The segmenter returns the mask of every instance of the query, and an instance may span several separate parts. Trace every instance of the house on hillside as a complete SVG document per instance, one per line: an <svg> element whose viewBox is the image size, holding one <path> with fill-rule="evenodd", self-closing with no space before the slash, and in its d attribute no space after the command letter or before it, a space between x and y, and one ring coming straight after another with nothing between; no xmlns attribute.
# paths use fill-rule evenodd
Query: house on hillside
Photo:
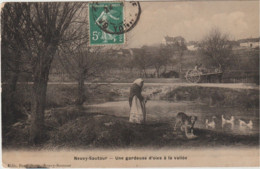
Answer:
<svg viewBox="0 0 260 169"><path fill-rule="evenodd" d="M240 43L240 46L243 47L251 48L255 48L259 47L259 42L244 42Z"/></svg>
<svg viewBox="0 0 260 169"><path fill-rule="evenodd" d="M185 39L181 36L171 37L167 35L168 36L165 36L162 42L162 44L169 45L178 43L181 44L185 44L186 43Z"/></svg>
<svg viewBox="0 0 260 169"><path fill-rule="evenodd" d="M251 38L247 39L242 39L237 41L240 42L240 47L253 48L259 48L259 38Z"/></svg>

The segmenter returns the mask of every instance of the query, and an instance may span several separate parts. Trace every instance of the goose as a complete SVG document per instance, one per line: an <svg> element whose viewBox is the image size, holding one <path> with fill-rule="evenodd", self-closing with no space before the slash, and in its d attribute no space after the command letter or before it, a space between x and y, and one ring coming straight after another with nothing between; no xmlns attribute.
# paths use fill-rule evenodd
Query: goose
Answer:
<svg viewBox="0 0 260 169"><path fill-rule="evenodd" d="M241 126L245 126L251 129L253 128L253 123L251 119L247 124L245 121L239 119L239 125Z"/></svg>
<svg viewBox="0 0 260 169"><path fill-rule="evenodd" d="M214 129L216 124L215 123L214 119L217 117L214 116L213 115L212 120L210 123L208 119L206 119L205 125L206 123L206 128L208 128L209 127Z"/></svg>
<svg viewBox="0 0 260 169"><path fill-rule="evenodd" d="M224 118L223 114L221 117L222 117L222 123L227 123L234 124L234 116L231 116L231 118L229 120Z"/></svg>
<svg viewBox="0 0 260 169"><path fill-rule="evenodd" d="M223 128L225 124L231 124L231 129L233 129L234 125L234 119L235 121L234 116L231 116L231 118L229 120L224 118L223 114L221 117L222 117L222 128Z"/></svg>

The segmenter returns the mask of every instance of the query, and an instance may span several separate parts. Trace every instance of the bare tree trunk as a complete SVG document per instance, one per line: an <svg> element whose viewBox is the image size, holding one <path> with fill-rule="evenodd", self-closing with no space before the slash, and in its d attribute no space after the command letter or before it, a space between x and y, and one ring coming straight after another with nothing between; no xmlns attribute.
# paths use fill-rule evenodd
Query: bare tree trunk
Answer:
<svg viewBox="0 0 260 169"><path fill-rule="evenodd" d="M181 53L179 57L179 71L181 74L182 70L182 59L183 53Z"/></svg>
<svg viewBox="0 0 260 169"><path fill-rule="evenodd" d="M158 68L156 71L157 71L157 78L161 77L160 76L160 73Z"/></svg>
<svg viewBox="0 0 260 169"><path fill-rule="evenodd" d="M82 105L85 101L85 93L84 82L85 76L84 78L84 73L81 73L78 79L78 96L76 104L78 105Z"/></svg>
<svg viewBox="0 0 260 169"><path fill-rule="evenodd" d="M15 122L17 120L17 116L18 114L16 108L16 106L15 101L16 103L15 95L16 91L17 83L19 76L19 62L15 62L14 67L15 65L15 69L12 76L11 77L11 82L9 88L9 92L10 98L9 103L11 104L7 105L7 111L6 111L10 116L10 122Z"/></svg>
<svg viewBox="0 0 260 169"><path fill-rule="evenodd" d="M11 79L9 81L10 83L11 84L6 87L7 91L3 93L2 99L6 100L5 101L5 104L2 104L2 110L4 119L9 119L2 122L4 122L8 124L10 123L14 123L16 120L16 113L17 111L15 109L15 95L17 82L18 78L18 75L15 71L14 75L11 75Z"/></svg>
<svg viewBox="0 0 260 169"><path fill-rule="evenodd" d="M44 131L44 113L46 101L46 95L48 78L46 78L48 73L45 69L40 76L35 80L33 85L32 104L32 112L31 121L30 138L30 142L34 144L36 144L40 142L44 137L45 132Z"/></svg>
<svg viewBox="0 0 260 169"><path fill-rule="evenodd" d="M157 76L158 79L160 76L160 67L155 67Z"/></svg>
<svg viewBox="0 0 260 169"><path fill-rule="evenodd" d="M15 92L16 91L17 83L19 75L19 73L15 72L13 76L12 76L10 88L11 92Z"/></svg>
<svg viewBox="0 0 260 169"><path fill-rule="evenodd" d="M29 140L32 144L36 144L44 140L46 135L45 134L44 117L44 113L46 102L46 95L47 87L49 72L52 60L57 48L58 47L54 44L55 45L49 45L49 47L43 53L38 56L39 59L34 70L34 82L32 91L32 95L31 110L32 110L31 119L30 137Z"/></svg>
<svg viewBox="0 0 260 169"><path fill-rule="evenodd" d="M14 122L16 119L16 115L17 113L15 109L15 96L17 84L18 79L19 75L19 73L18 72L14 72L14 75L12 76L10 88L10 96L11 94L10 98L11 96L10 101L10 106L9 110L11 110L11 113L14 119L13 118Z"/></svg>

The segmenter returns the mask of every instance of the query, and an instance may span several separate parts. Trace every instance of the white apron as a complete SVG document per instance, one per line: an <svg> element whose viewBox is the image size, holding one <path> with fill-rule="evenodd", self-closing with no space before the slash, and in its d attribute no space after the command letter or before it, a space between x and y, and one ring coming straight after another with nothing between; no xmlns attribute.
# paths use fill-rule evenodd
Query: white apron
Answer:
<svg viewBox="0 0 260 169"><path fill-rule="evenodd" d="M140 101L135 95L132 100L132 105L130 109L130 115L129 122L133 123L137 123L140 124L145 123L146 119L146 115L145 102L140 102Z"/></svg>

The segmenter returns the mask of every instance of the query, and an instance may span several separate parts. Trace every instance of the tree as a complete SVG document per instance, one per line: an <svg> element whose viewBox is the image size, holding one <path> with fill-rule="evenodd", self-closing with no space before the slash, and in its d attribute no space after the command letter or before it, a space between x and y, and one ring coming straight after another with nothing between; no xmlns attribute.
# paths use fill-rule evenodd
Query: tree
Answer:
<svg viewBox="0 0 260 169"><path fill-rule="evenodd" d="M232 45L231 45L227 34L224 34L219 31L219 29L215 28L216 29L212 29L209 34L205 36L200 45L200 51L203 55L203 62L207 65L211 67L220 68L222 72L223 71L224 71L226 67L230 62L232 59Z"/></svg>
<svg viewBox="0 0 260 169"><path fill-rule="evenodd" d="M22 17L21 13L25 12L25 9L18 7L21 5L15 3L13 4L7 3L3 9L1 15L2 19L1 20L2 32L1 37L2 41L1 46L2 52L2 80L6 83L4 87L3 94L3 98L5 101L3 104L3 109L4 115L7 115L11 123L17 120L17 116L20 116L19 111L16 107L17 107L15 95L17 86L18 79L21 73L27 73L31 74L31 72L28 68L29 58L25 58L25 52L22 50L24 46L24 39L20 32L26 31L26 25Z"/></svg>
<svg viewBox="0 0 260 169"><path fill-rule="evenodd" d="M182 72L182 63L184 51L188 49L187 48L185 40L182 36L177 36L179 37L174 37L173 40L173 48L176 54L178 54L179 60L178 58L179 66L179 72Z"/></svg>
<svg viewBox="0 0 260 169"><path fill-rule="evenodd" d="M122 66L129 69L130 71L131 72L132 72L135 65L134 64L134 60L132 56L131 55L126 57L125 56Z"/></svg>
<svg viewBox="0 0 260 169"><path fill-rule="evenodd" d="M182 64L183 56L186 49L187 51L187 47L185 39L181 36L171 37L167 36L166 35L165 40L166 45L164 47L164 51L166 51L171 56L169 61L171 64L172 70L174 65L179 64L179 72L183 71L182 70Z"/></svg>
<svg viewBox="0 0 260 169"><path fill-rule="evenodd" d="M133 61L137 69L139 69L140 73L141 76L142 74L145 78L147 75L147 71L146 73L147 68L151 65L151 57L147 54L146 49L147 51L147 46L144 46L138 50L135 50L134 54L134 58Z"/></svg>
<svg viewBox="0 0 260 169"><path fill-rule="evenodd" d="M164 66L164 71L166 71L166 67L169 62L171 57L171 53L169 49L164 45L159 46L161 47L151 47L148 52L150 56L151 64L154 68L155 68L157 77L160 77L160 71Z"/></svg>
<svg viewBox="0 0 260 169"><path fill-rule="evenodd" d="M82 36L77 33L77 29L68 29L73 25L78 23L77 17L82 11L82 7L83 3L66 3L62 2L50 3L45 2L43 3L7 3L4 7L2 14L5 13L5 18L6 23L4 31L8 34L14 33L13 34L20 39L12 39L6 42L14 45L14 49L24 53L24 55L30 59L30 68L32 73L33 81L32 94L31 109L32 113L31 118L30 141L33 143L38 143L44 136L44 112L46 100L46 94L49 72L52 61L60 44L67 43ZM12 26L17 18L19 15L21 24Z"/></svg>
<svg viewBox="0 0 260 169"><path fill-rule="evenodd" d="M109 58L102 52L101 47L89 47L87 46L87 42L80 44L76 44L68 46L63 46L62 50L60 50L59 55L59 60L62 65L64 69L69 75L70 77L78 82L78 91L76 103L77 105L81 105L85 102L86 98L85 93L85 89L84 84L85 80L93 80L93 78L95 78L100 77L105 70L109 66L110 62ZM71 46L75 46L76 48L71 47Z"/></svg>

